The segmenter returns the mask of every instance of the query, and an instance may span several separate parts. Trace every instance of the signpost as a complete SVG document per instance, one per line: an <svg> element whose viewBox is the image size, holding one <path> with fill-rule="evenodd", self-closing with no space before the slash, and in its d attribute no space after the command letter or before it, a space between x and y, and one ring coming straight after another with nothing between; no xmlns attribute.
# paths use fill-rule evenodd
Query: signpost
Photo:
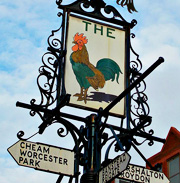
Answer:
<svg viewBox="0 0 180 183"><path fill-rule="evenodd" d="M16 143L10 147L9 146L8 151L15 160L17 163L19 165L45 171L50 172L72 176L74 175L74 152L64 149L43 144L20 140Z"/></svg>
<svg viewBox="0 0 180 183"><path fill-rule="evenodd" d="M129 154L127 153L123 153L123 154L118 156L114 159L113 159L111 163L110 163L99 172L99 183L106 183L112 180L116 177L123 171L126 169L131 158Z"/></svg>
<svg viewBox="0 0 180 183"><path fill-rule="evenodd" d="M152 136L153 133L146 132L145 128L151 124L151 118L149 115L149 107L147 103L147 98L144 92L146 86L144 80L152 71L165 60L161 57L149 68L141 75L142 64L139 59L139 55L134 51L130 39L136 36L130 32L137 23L136 19L129 22L125 20L115 7L107 4L102 0L77 0L71 4L65 5L61 4L63 0L56 0L58 7L61 11L57 14L62 19L60 28L53 30L51 35L48 38L48 51L43 55L42 60L43 65L39 69L39 74L37 81L41 96L40 103L36 105L36 100L32 99L29 105L18 101L16 105L30 110L31 116L39 115L43 123L39 127L39 134L43 134L44 130L49 126L57 123L63 126L58 130L58 134L62 139L70 135L74 143L72 146L73 151L43 144L30 142L22 139L24 132L17 135L20 140L9 148L8 151L19 165L59 174L60 175L56 183L60 183L65 175L69 177L69 183L75 182L88 183L107 183L122 174L120 178L144 182L146 177L154 183L158 180L163 183L169 183L164 174L149 170L138 168L134 169L134 165L126 170L131 157L127 153L132 146L145 161L146 159L136 146L141 145L135 137L140 137L146 139L142 142L150 141L149 145L153 144L154 141L165 142L165 140ZM80 116L62 112L61 109L65 106L70 106L95 112L98 113L90 115L85 118ZM108 164L106 160L110 159L109 153L112 147L117 152L121 151L126 152L114 159ZM108 123L108 116L111 115L121 118L120 124ZM105 162L108 166L102 167L101 152L105 144L107 148L105 156ZM130 61L130 55L131 51L137 57L136 60ZM75 120L82 124L71 123L68 119ZM83 176L80 172L80 166L83 166ZM111 130L111 137L105 130ZM134 3L130 2L132 12ZM133 93L129 92L134 89Z"/></svg>
<svg viewBox="0 0 180 183"><path fill-rule="evenodd" d="M119 178L127 180L129 180L142 183L142 182L145 183L168 183L170 182L166 176L165 177L164 173L151 170L145 168L140 166L129 164L126 170L122 172L122 173L119 177Z"/></svg>

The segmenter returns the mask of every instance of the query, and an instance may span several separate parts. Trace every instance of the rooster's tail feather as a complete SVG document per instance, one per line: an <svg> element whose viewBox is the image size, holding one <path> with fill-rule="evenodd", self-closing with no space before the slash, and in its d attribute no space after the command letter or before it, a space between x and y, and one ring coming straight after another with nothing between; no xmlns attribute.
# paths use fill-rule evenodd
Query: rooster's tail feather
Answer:
<svg viewBox="0 0 180 183"><path fill-rule="evenodd" d="M104 77L106 81L109 80L113 81L115 80L115 76L116 76L116 80L118 84L119 82L118 83L119 75L120 74L122 74L122 72L119 66L116 62L111 59L107 58L104 58L100 60L97 63L96 68L100 71L101 71L104 76Z"/></svg>

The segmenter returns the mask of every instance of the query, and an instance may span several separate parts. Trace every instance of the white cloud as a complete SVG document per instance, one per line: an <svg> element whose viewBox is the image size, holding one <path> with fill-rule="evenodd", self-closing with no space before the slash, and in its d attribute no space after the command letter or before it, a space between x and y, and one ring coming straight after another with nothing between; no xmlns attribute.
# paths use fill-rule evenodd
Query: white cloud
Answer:
<svg viewBox="0 0 180 183"><path fill-rule="evenodd" d="M16 165L15 162L13 166L7 166L5 170L1 169L0 176L1 182L3 183L7 183L24 182L28 183L37 182L56 182L58 175L55 175L38 171L32 169L21 167L14 166ZM8 164L11 162L4 162Z"/></svg>

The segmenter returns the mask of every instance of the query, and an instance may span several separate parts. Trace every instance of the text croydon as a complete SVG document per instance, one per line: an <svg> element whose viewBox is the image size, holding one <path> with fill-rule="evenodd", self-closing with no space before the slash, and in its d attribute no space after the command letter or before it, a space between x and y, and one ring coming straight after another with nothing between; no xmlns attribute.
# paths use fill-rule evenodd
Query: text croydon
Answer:
<svg viewBox="0 0 180 183"><path fill-rule="evenodd" d="M50 147L43 145L35 144L30 142L22 141L20 144L20 152L19 163L29 166L31 166L40 167L40 163L41 161L46 162L50 162L59 164L64 165L68 165L68 160L65 158L59 157L55 155L50 154Z"/></svg>
<svg viewBox="0 0 180 183"><path fill-rule="evenodd" d="M143 168L143 167L132 165L128 165L127 169L121 173L122 174L118 177L121 178L129 180L132 180L138 182L145 183L149 183L162 182L166 178L164 174L161 172L159 172Z"/></svg>

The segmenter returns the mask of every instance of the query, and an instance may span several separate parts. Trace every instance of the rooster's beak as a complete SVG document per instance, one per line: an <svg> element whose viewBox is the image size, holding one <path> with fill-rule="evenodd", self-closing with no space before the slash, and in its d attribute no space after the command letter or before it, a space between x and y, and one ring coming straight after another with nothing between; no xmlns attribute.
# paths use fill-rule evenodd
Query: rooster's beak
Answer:
<svg viewBox="0 0 180 183"><path fill-rule="evenodd" d="M76 43L78 42L74 41L71 43L78 44Z"/></svg>

